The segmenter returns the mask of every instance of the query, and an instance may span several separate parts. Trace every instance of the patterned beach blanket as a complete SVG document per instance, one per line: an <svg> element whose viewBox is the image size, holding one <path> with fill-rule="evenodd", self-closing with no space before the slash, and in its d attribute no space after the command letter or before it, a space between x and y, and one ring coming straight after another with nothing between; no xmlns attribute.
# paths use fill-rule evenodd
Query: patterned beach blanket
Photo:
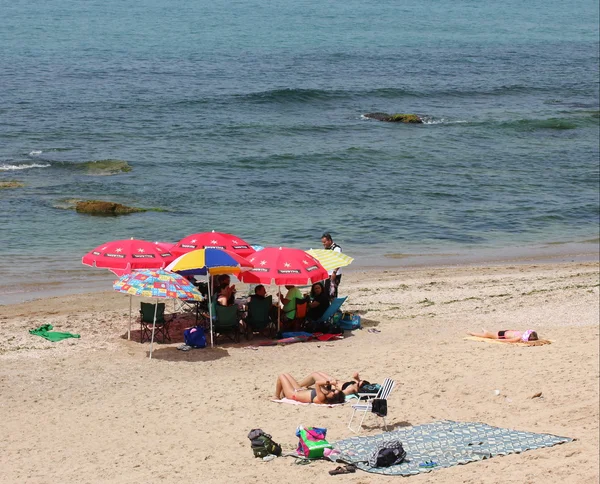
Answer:
<svg viewBox="0 0 600 484"><path fill-rule="evenodd" d="M410 476L438 469L485 459L500 455L507 455L569 442L574 439L547 434L541 434L494 427L482 423L472 422L437 421L432 423L404 428L372 436L356 436L333 443L337 461L352 463L362 470L380 474ZM366 463L379 444L392 439L399 439L408 455L401 464L381 468L371 467Z"/></svg>

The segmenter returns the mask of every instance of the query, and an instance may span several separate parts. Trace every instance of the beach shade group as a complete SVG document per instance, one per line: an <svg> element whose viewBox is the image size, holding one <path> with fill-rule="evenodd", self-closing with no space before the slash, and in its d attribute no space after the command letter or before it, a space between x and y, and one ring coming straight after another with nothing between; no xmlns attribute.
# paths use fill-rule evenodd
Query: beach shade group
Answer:
<svg viewBox="0 0 600 484"><path fill-rule="evenodd" d="M239 237L226 233L211 231L213 232L204 232L192 234L185 237L175 244L171 251L177 255L181 255L188 252L200 249L212 248L230 251L245 258L255 252L251 245Z"/></svg>
<svg viewBox="0 0 600 484"><path fill-rule="evenodd" d="M182 276L165 270L154 270L144 269L126 274L120 277L113 285L113 289L126 294L152 298L159 298L182 299L188 300L201 301L203 297L193 284ZM155 304L155 309L149 356L151 360L155 331L157 310L158 306ZM130 332L130 327L128 331L128 337Z"/></svg>
<svg viewBox="0 0 600 484"><path fill-rule="evenodd" d="M167 266L167 270L179 273L185 275L208 275L208 301L210 325L211 343L212 348L214 345L214 338L212 329L213 319L211 299L212 289L210 285L211 280L210 276L222 274L239 274L244 271L249 270L253 268L253 264L243 257L231 251L214 248L205 248L191 251L180 256Z"/></svg>

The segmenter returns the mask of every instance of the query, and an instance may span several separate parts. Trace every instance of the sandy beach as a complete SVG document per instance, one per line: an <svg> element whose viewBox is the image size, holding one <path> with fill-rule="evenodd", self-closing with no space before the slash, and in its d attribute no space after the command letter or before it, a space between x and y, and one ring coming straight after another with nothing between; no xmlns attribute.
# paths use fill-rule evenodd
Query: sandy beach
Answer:
<svg viewBox="0 0 600 484"><path fill-rule="evenodd" d="M172 331L173 343L156 345L152 361L147 358L149 344L139 344L139 324L134 323L132 341L126 340L130 297L110 291L45 299L0 307L0 483L282 482L389 482L402 479L361 472L336 477L327 473L337 465L324 460L298 466L291 456L265 462L254 458L246 436L251 428L263 428L289 452L298 445L294 432L299 424L327 427L330 442L352 436L346 426L352 410L348 407L291 406L271 402L277 375L286 371L299 378L314 370L324 370L343 380L357 370L367 380L381 382L387 376L398 381L389 403L389 422L393 428L442 420L483 422L495 426L572 437L574 442L439 470L409 478L411 483L593 483L599 480L599 262L530 263L347 272L339 292L349 297L344 309L360 313L365 329L347 333L344 340L251 348L257 342L221 343L215 349L177 351L186 321L182 317ZM527 347L464 340L467 331L534 328L551 345ZM79 333L81 338L51 343L27 331L49 322L55 330ZM381 431L373 417L363 432L367 436ZM135 314L141 299L132 300Z"/></svg>

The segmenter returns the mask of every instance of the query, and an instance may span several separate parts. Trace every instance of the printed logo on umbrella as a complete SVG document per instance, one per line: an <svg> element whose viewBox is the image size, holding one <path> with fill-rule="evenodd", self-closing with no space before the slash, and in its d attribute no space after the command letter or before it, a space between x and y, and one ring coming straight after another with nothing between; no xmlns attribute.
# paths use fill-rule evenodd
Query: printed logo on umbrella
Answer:
<svg viewBox="0 0 600 484"><path fill-rule="evenodd" d="M297 269L279 269L278 272L280 274L301 274L301 270Z"/></svg>
<svg viewBox="0 0 600 484"><path fill-rule="evenodd" d="M308 272L310 272L318 269L318 266L314 265L313 266L307 267L304 269Z"/></svg>

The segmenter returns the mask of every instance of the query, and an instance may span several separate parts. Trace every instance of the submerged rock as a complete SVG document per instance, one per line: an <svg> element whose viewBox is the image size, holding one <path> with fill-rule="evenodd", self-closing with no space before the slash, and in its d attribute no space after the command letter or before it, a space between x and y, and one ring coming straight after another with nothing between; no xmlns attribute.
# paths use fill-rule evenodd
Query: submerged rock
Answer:
<svg viewBox="0 0 600 484"><path fill-rule="evenodd" d="M25 186L25 184L19 181L15 180L7 180L5 181L0 181L0 189L2 189L21 188Z"/></svg>
<svg viewBox="0 0 600 484"><path fill-rule="evenodd" d="M86 201L78 201L75 206L76 211L79 213L85 213L93 215L123 215L133 213L149 211L146 209L130 207L118 203L112 202L92 200L88 200Z"/></svg>
<svg viewBox="0 0 600 484"><path fill-rule="evenodd" d="M372 113L368 113L363 115L370 119L374 119L386 122L397 122L415 124L420 124L424 122L418 115L414 114L404 114Z"/></svg>
<svg viewBox="0 0 600 484"><path fill-rule="evenodd" d="M105 160L101 160L78 163L75 165L78 169L86 171L87 174L92 175L112 175L132 171L132 168L126 161L113 159L107 159Z"/></svg>

